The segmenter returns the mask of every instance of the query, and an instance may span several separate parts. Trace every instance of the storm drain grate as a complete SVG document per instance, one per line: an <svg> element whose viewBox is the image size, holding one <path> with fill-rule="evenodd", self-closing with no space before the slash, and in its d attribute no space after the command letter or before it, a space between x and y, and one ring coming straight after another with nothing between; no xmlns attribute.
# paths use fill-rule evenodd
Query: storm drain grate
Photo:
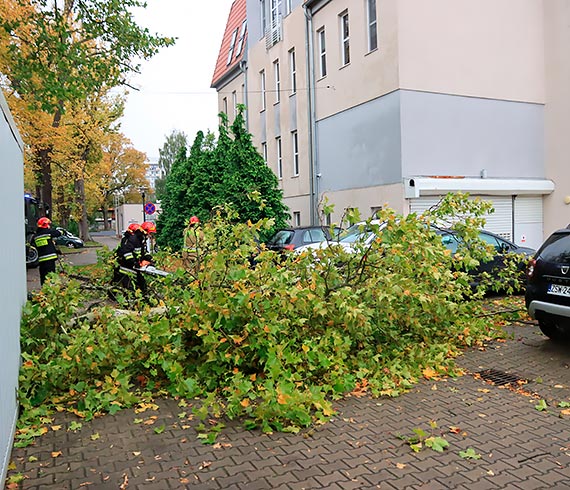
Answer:
<svg viewBox="0 0 570 490"><path fill-rule="evenodd" d="M525 380L516 375L507 373L493 369L487 369L476 373L483 379L492 383L498 386L502 386L512 384L518 384L527 382Z"/></svg>

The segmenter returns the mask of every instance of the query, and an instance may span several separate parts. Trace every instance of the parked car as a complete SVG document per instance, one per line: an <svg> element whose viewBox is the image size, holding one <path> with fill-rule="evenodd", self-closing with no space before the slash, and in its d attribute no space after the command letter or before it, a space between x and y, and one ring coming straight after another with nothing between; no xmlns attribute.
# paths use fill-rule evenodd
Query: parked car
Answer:
<svg viewBox="0 0 570 490"><path fill-rule="evenodd" d="M65 246L71 248L80 248L84 247L84 242L78 237L74 235L66 229L60 228L56 229L61 232L61 236L54 239L56 245L61 246Z"/></svg>
<svg viewBox="0 0 570 490"><path fill-rule="evenodd" d="M380 231L386 224L378 220L371 220L370 223L364 221L355 224L343 231L339 231L336 236L328 239L304 245L295 249L298 252L308 251L325 248L331 246L339 246L350 252L354 250L354 245L357 243L364 245L369 245L376 235L376 231L372 228L375 224Z"/></svg>
<svg viewBox="0 0 570 490"><path fill-rule="evenodd" d="M278 231L266 242L266 246L269 250L280 251L291 251L303 246L310 244L328 240L334 238L331 234L330 228L325 226L314 226L310 227L304 227L283 229ZM333 235L338 233L341 229L333 229Z"/></svg>
<svg viewBox="0 0 570 490"><path fill-rule="evenodd" d="M570 227L555 232L544 242L530 262L528 267L525 300L529 315L537 321L542 332L548 337L554 340L570 340Z"/></svg>
<svg viewBox="0 0 570 490"><path fill-rule="evenodd" d="M490 245L495 249L495 254L490 261L484 262L474 269L469 271L472 280L471 285L474 289L480 284L480 278L482 273L487 273L492 276L496 276L500 270L506 268L506 260L505 256L512 253L520 255L521 259L518 265L520 280L524 285L527 264L536 251L531 248L520 246L497 235L486 230L479 231L479 237L485 244ZM457 252L460 242L459 237L450 230L438 230L435 231L442 236L442 243L453 253Z"/></svg>

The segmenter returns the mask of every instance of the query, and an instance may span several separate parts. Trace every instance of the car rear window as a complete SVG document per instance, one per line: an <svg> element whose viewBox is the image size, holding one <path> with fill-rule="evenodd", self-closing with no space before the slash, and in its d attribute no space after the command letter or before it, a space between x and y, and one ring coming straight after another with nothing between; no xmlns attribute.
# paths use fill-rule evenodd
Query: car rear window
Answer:
<svg viewBox="0 0 570 490"><path fill-rule="evenodd" d="M325 241L327 238L324 231L321 229L312 229L304 231L302 241L306 244L320 242Z"/></svg>
<svg viewBox="0 0 570 490"><path fill-rule="evenodd" d="M549 262L558 263L570 263L570 233L555 233L549 237L540 250L539 254L542 259Z"/></svg>
<svg viewBox="0 0 570 490"><path fill-rule="evenodd" d="M281 230L274 235L269 241L269 245L274 246L283 246L289 244L293 238L294 232L290 230Z"/></svg>

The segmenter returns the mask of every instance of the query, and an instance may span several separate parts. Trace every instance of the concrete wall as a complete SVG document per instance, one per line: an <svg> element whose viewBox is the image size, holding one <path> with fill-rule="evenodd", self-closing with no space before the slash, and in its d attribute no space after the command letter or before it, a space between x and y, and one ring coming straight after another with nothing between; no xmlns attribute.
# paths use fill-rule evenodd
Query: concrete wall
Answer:
<svg viewBox="0 0 570 490"><path fill-rule="evenodd" d="M317 123L317 174L322 175L318 180L318 193L341 190L361 188L402 182L401 153L400 92L397 91L322 120Z"/></svg>
<svg viewBox="0 0 570 490"><path fill-rule="evenodd" d="M507 178L544 178L544 139L543 126L544 108L543 104L521 103L508 101L401 90L402 155L402 172L404 177L423 175L455 175L479 177L484 168L488 177Z"/></svg>
<svg viewBox="0 0 570 490"><path fill-rule="evenodd" d="M0 161L2 165L3 177L0 181L0 194L4 211L2 217L3 228L10 231L5 233L0 241L0 255L2 259L2 274L0 274L0 309L2 313L0 324L0 387L0 487L3 488L11 451L17 415L17 397L18 375L20 363L20 331L21 309L26 300L27 288L26 277L24 223L23 145L11 116L4 97L0 91Z"/></svg>
<svg viewBox="0 0 570 490"><path fill-rule="evenodd" d="M499 99L543 103L545 98L544 79L544 50L543 5L550 1L525 0L417 0L398 0L399 63L400 88Z"/></svg>
<svg viewBox="0 0 570 490"><path fill-rule="evenodd" d="M554 181L556 187L554 192L544 200L544 226L545 236L550 235L554 230L567 226L570 222L570 165L568 161L570 153L570 140L568 133L570 126L570 59L568 55L568 48L570 44L570 3L566 0L544 0L545 16L546 69L546 88L545 129L546 148L545 159L547 176Z"/></svg>

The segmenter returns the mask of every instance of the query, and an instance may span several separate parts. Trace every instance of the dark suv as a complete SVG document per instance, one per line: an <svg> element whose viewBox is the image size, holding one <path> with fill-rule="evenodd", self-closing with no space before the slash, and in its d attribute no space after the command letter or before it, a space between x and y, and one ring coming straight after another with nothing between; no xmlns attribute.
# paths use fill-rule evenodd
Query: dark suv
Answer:
<svg viewBox="0 0 570 490"><path fill-rule="evenodd" d="M527 308L530 316L538 321L540 328L545 335L554 340L565 340L570 339L570 227L555 232L545 241L529 264L527 275L527 285L525 297Z"/></svg>

